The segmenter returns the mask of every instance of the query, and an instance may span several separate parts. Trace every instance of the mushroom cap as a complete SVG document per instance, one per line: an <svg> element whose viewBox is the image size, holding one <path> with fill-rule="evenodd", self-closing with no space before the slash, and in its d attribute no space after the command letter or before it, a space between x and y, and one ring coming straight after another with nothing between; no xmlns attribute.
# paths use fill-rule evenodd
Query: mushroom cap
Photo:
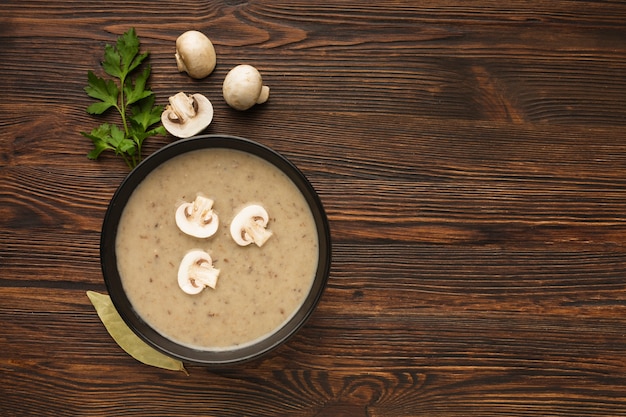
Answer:
<svg viewBox="0 0 626 417"><path fill-rule="evenodd" d="M177 225L182 232L188 235L199 238L207 238L215 234L219 225L219 219L216 213L212 210L213 200L200 195L198 195L195 200L189 203L185 202L178 207L175 214L175 220Z"/></svg>
<svg viewBox="0 0 626 417"><path fill-rule="evenodd" d="M201 32L194 30L190 30L180 35L176 41L176 51L175 56L179 72L186 72L191 78L200 79L206 77L213 71L216 65L216 55L214 47L209 38Z"/></svg>
<svg viewBox="0 0 626 417"><path fill-rule="evenodd" d="M245 207L234 217L230 225L230 230L231 236L236 243L241 246L246 246L254 243L259 247L263 245L273 233L265 229L269 220L268 212L260 205L253 204Z"/></svg>
<svg viewBox="0 0 626 417"><path fill-rule="evenodd" d="M250 108L254 105L264 103L269 97L269 87L263 85L263 81L260 73L254 66L243 64L235 67L229 71L224 80L223 85L223 96L228 105L238 110L246 110Z"/></svg>
<svg viewBox="0 0 626 417"><path fill-rule="evenodd" d="M188 252L183 258L180 264L178 272L178 283L180 288L185 292L192 295L200 293L206 287L215 288L220 269L215 269L212 264L212 259L208 253L199 249L195 249Z"/></svg>
<svg viewBox="0 0 626 417"><path fill-rule="evenodd" d="M211 123L214 112L212 104L206 97L201 94L195 94L187 95L183 92L180 92L169 98L169 103L166 107L161 116L162 123L166 130L176 137L185 138L195 135L205 129Z"/></svg>

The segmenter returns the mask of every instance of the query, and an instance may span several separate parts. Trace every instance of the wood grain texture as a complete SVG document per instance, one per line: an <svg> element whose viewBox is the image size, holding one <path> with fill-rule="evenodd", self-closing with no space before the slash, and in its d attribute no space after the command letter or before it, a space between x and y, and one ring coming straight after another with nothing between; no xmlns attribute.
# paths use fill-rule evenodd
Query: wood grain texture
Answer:
<svg viewBox="0 0 626 417"><path fill-rule="evenodd" d="M289 416L302 417L497 416L626 416L626 39L626 4L618 1L364 1L227 1L135 2L5 1L0 19L0 372L0 414L8 416ZM206 132L245 136L270 146L287 156L305 173L319 193L329 216L333 241L333 262L329 284L316 311L301 332L267 358L238 367L214 370L188 365L190 376L143 366L125 354L109 337L85 295L85 290L106 291L99 267L100 228L108 202L128 170L110 154L96 162L85 159L91 145L81 134L115 115L96 118L84 112L91 101L84 92L87 70L99 68L103 47L129 28L135 26L152 65L151 86L161 104L178 91L206 93L215 106L215 120ZM245 113L230 110L221 99L221 81L232 66L243 62L258 66L271 90L270 101ZM211 77L197 82L177 72L173 55L176 36L191 28L205 31L215 44L219 62ZM156 136L145 145L147 155L174 139Z"/></svg>

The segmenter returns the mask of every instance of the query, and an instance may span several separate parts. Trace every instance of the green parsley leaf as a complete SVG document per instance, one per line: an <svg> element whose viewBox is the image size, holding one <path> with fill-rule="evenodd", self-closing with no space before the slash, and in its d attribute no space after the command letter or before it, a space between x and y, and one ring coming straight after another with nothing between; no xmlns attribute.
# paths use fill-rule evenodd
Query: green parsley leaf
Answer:
<svg viewBox="0 0 626 417"><path fill-rule="evenodd" d="M117 85L111 80L105 80L97 76L92 71L88 71L88 79L89 85L84 89L90 97L101 100L101 102L94 103L88 107L87 112L90 114L101 114L111 107L117 106L119 91Z"/></svg>
<svg viewBox="0 0 626 417"><path fill-rule="evenodd" d="M152 91L145 89L146 84L150 74L150 68L148 65L136 78L134 84L131 80L127 80L124 87L124 93L126 96L127 105L133 104L145 98L149 97L153 95Z"/></svg>
<svg viewBox="0 0 626 417"><path fill-rule="evenodd" d="M157 123L161 120L161 116L162 110L154 106L154 96L152 95L141 101L136 105L131 108L131 114L130 119L133 124L137 124L141 130L146 131L151 126ZM158 127L164 132L161 134L165 134L165 129L162 125Z"/></svg>
<svg viewBox="0 0 626 417"><path fill-rule="evenodd" d="M86 109L89 114L99 115L114 107L121 116L121 127L115 124L105 123L88 133L80 133L92 141L95 148L86 155L91 159L96 159L105 151L111 151L123 158L129 168L133 168L142 160L141 149L144 140L151 136L167 134L163 126L152 127L160 122L163 106L155 105L154 93L146 87L152 70L147 64L142 71L138 70L149 54L140 52L140 42L133 27L119 37L115 46L107 44L104 49L103 71L112 79L107 79L98 76L92 71L88 71L88 85L84 88L88 96L97 100Z"/></svg>
<svg viewBox="0 0 626 417"><path fill-rule="evenodd" d="M104 61L102 62L102 66L106 73L112 77L121 78L123 75L122 70L120 66L121 57L116 48L112 46L107 44L105 47Z"/></svg>
<svg viewBox="0 0 626 417"><path fill-rule="evenodd" d="M111 130L110 143L115 147L115 151L118 155L123 154L127 154L132 157L136 152L135 142L131 139L127 138L122 130L115 125L111 125Z"/></svg>
<svg viewBox="0 0 626 417"><path fill-rule="evenodd" d="M112 146L109 139L110 135L110 125L105 123L98 127L94 129L89 133L81 132L84 136L92 140L94 145L94 149L88 153L88 159L97 159L102 152L106 150L115 150L115 147Z"/></svg>
<svg viewBox="0 0 626 417"><path fill-rule="evenodd" d="M125 72L128 73L132 71L139 66L148 55L147 53L139 54L140 43L133 27L128 32L122 35L117 42L117 48L120 52L122 60L122 67Z"/></svg>

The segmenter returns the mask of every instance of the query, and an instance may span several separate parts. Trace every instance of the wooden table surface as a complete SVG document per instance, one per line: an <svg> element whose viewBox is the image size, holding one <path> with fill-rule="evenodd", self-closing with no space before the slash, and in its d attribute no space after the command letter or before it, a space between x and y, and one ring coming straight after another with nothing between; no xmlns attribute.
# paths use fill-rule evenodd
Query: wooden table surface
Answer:
<svg viewBox="0 0 626 417"><path fill-rule="evenodd" d="M0 410L3 416L496 416L614 416L626 414L626 3L618 1L355 1L85 1L53 1L5 0L0 15ZM151 87L161 105L175 92L202 92L215 104L215 119L205 132L243 136L268 145L290 158L307 176L325 204L332 232L333 262L328 286L315 313L296 336L265 359L216 371L189 364L189 375L143 365L126 354L109 336L85 294L89 290L106 292L99 264L100 228L109 200L129 169L111 154L96 162L85 158L92 145L80 132L92 129L104 119L85 113L92 100L84 92L88 69L101 73L102 48L133 26L152 65ZM247 112L232 111L221 98L221 84L228 70L240 62L256 65L271 88L270 101ZM218 66L210 77L196 82L175 69L174 39L188 29L200 29L212 39L218 56ZM147 155L175 139L170 135L147 139Z"/></svg>

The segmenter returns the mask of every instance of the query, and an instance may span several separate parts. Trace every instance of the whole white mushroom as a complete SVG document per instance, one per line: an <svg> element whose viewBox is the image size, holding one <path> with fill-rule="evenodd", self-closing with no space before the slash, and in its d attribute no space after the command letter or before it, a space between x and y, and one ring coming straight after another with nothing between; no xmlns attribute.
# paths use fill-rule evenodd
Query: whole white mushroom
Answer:
<svg viewBox="0 0 626 417"><path fill-rule="evenodd" d="M201 32L193 30L185 32L178 37L176 41L176 51L175 56L179 72L186 72L191 78L200 79L206 77L213 71L216 65L216 55L214 47L209 38Z"/></svg>
<svg viewBox="0 0 626 417"><path fill-rule="evenodd" d="M242 64L231 69L225 78L223 84L223 96L228 105L237 110L246 110L257 104L264 103L269 97L269 87L263 85L263 81L260 73L255 67L246 64Z"/></svg>

